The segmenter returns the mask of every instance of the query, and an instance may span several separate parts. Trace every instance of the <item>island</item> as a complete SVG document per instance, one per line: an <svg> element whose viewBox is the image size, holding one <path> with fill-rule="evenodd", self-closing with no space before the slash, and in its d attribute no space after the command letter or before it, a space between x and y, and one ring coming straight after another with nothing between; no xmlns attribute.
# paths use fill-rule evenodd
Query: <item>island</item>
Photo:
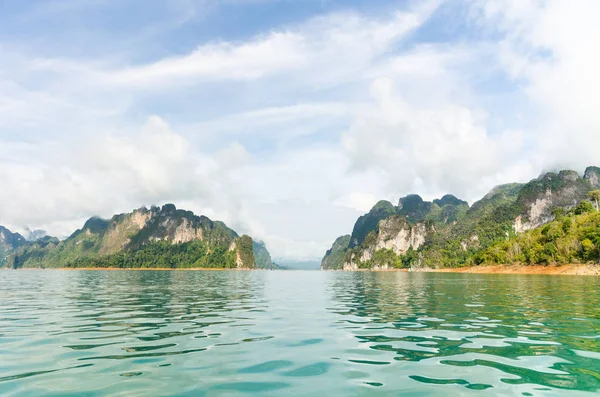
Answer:
<svg viewBox="0 0 600 397"><path fill-rule="evenodd" d="M246 235L241 236L221 222L211 220L205 216L196 216L194 212L178 209L171 203L161 207L141 208L128 213L114 215L111 219L91 218L78 230L62 241L55 237L45 236L29 241L19 234L0 226L0 265L11 269L32 268L90 268L137 269L152 268L179 269L183 268L238 269L272 269L277 267L272 261L265 244Z"/></svg>

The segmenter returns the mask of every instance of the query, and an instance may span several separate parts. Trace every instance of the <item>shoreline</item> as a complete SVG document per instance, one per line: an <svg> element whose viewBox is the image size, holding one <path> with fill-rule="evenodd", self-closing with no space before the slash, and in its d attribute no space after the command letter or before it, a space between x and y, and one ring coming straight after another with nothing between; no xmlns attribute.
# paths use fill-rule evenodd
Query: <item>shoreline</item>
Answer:
<svg viewBox="0 0 600 397"><path fill-rule="evenodd" d="M343 272L376 272L421 273L456 273L479 274L509 274L532 275L569 275L592 276L600 276L600 264L570 264L566 265L487 265L467 267L432 269L428 268L418 269L362 269ZM106 268L91 267L87 268L22 268L17 270L22 271L51 270L68 271L254 271L269 270L267 269L239 269L217 268ZM320 271L341 271L339 270L317 270ZM10 270L6 268L2 270Z"/></svg>
<svg viewBox="0 0 600 397"><path fill-rule="evenodd" d="M244 271L265 270L263 269L248 269L210 268L113 268L91 267L83 267L79 268L27 268L11 269L9 270L27 271L46 270L69 271Z"/></svg>
<svg viewBox="0 0 600 397"><path fill-rule="evenodd" d="M430 271L440 273L459 273L482 274L511 274L534 275L573 275L600 276L600 264L568 264L566 265L488 265L468 267L440 269L422 270L426 272Z"/></svg>
<svg viewBox="0 0 600 397"><path fill-rule="evenodd" d="M600 264L569 264L565 265L487 265L452 268L442 268L438 269L430 268L400 269L368 269L346 270L323 270L326 271L363 272L373 272L377 273L381 272L420 273L457 273L480 274L510 274L533 275L571 275L594 276L600 276Z"/></svg>

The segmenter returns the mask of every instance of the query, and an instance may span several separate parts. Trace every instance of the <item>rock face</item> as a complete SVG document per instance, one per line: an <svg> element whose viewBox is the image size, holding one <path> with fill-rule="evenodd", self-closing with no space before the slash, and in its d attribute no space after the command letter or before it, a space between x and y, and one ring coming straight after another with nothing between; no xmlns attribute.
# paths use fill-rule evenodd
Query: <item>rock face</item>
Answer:
<svg viewBox="0 0 600 397"><path fill-rule="evenodd" d="M553 220L552 210L556 208L571 209L587 197L587 193L593 189L591 182L597 175L590 168L587 177L582 178L577 172L568 170L557 173L547 173L521 187L516 203L520 212L515 219L513 225L515 232L519 233L536 228Z"/></svg>
<svg viewBox="0 0 600 397"><path fill-rule="evenodd" d="M386 268L390 265L381 265L373 261L378 251L392 252L397 256L403 256L410 250L417 250L426 243L427 235L434 231L435 227L427 227L425 223L438 224L441 229L454 223L465 214L469 207L467 202L459 199L452 195L446 195L432 202L424 201L419 195L409 195L400 199L397 208L387 201L381 201L375 205L371 211L358 219L351 236L342 236L335 241L331 249L327 251L322 261L321 268L325 270L356 269L371 261L373 270Z"/></svg>
<svg viewBox="0 0 600 397"><path fill-rule="evenodd" d="M360 217L355 224L351 237L350 243L350 247L356 247L361 245L369 232L376 229L379 222L380 221L396 213L396 209L389 201L382 200L373 207L370 212Z"/></svg>
<svg viewBox="0 0 600 397"><path fill-rule="evenodd" d="M416 250L424 244L427 236L427 229L424 223L418 223L414 225L410 225L402 216L393 216L380 222L379 229L375 246L375 250L388 249L393 251L398 255L404 255L411 247Z"/></svg>
<svg viewBox="0 0 600 397"><path fill-rule="evenodd" d="M528 212L524 215L519 215L516 219L513 227L514 227L515 232L519 233L536 228L537 227L552 220L551 209L553 208L552 191L547 189L543 197L538 198L532 203L528 205Z"/></svg>
<svg viewBox="0 0 600 397"><path fill-rule="evenodd" d="M238 268L255 268L251 237L241 236L221 222L215 222L204 216L197 216L189 211L179 210L171 203L162 207L140 208L130 213L115 215L109 220L98 218L90 218L82 228L63 241L47 237L33 242L23 244L12 256L12 267L62 267L86 258L94 259L105 258L125 253L135 254L144 251L144 255L138 255L142 261L144 257L152 259L159 255L164 255L166 259L176 254L188 259L184 254L193 248L200 256L204 255L211 267L218 267L217 258L225 258L225 252L231 252ZM196 244L182 254L175 248L186 244ZM135 255L124 256L123 262Z"/></svg>
<svg viewBox="0 0 600 397"><path fill-rule="evenodd" d="M591 166L593 167L588 167L585 171L584 175L584 179L589 182L591 186L595 189L596 189L600 188L600 167L599 167Z"/></svg>
<svg viewBox="0 0 600 397"><path fill-rule="evenodd" d="M379 222L377 234L374 239L353 252L348 256L342 267L345 270L356 270L364 266L364 264L373 260L377 252L381 250L388 250L399 256L404 255L411 249L416 250L423 246L427 237L427 226L422 222L411 225L404 216L394 215ZM372 263L371 270L387 270L391 267L386 264Z"/></svg>

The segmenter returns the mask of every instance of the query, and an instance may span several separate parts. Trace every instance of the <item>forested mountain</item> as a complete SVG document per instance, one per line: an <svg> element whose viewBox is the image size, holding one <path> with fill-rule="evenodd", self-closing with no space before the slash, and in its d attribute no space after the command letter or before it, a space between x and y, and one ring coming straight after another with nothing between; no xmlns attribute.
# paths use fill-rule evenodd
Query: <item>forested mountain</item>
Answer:
<svg viewBox="0 0 600 397"><path fill-rule="evenodd" d="M410 267L452 267L490 262L523 263L541 263L595 260L600 243L590 231L596 218L585 211L593 209L591 200L597 208L596 196L600 187L600 167L588 167L583 176L574 171L563 171L546 173L525 184L508 184L495 187L485 197L471 205L449 194L432 202L424 201L419 195L411 195L401 198L397 207L386 201L378 202L370 212L357 220L351 238L340 237L322 260L322 269L378 269ZM544 225L559 219L567 223L571 222L572 227L564 227L562 236L557 232L549 234ZM528 254L517 254L507 248L507 244L512 244L513 250L530 243L532 248ZM539 254L540 248L530 240L535 239L540 244L544 245L546 254ZM569 249L565 247L566 242L556 239L567 238ZM508 256L501 255L502 251L509 252Z"/></svg>
<svg viewBox="0 0 600 397"><path fill-rule="evenodd" d="M141 208L129 213L116 215L108 220L95 217L88 220L82 228L63 241L47 236L28 243L24 238L9 251L5 263L12 268L33 267L54 268L63 267L164 268L257 268L254 253L255 244L249 236L241 236L221 222L211 220L204 216L196 216L192 212L178 209L170 203L161 207ZM270 263L270 256L264 245L258 244L257 249L263 264Z"/></svg>

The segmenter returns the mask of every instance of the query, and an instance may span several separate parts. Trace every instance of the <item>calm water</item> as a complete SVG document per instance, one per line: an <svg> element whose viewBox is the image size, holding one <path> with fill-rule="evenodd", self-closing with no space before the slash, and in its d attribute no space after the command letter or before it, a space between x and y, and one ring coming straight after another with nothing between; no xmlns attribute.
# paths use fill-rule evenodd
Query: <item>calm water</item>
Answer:
<svg viewBox="0 0 600 397"><path fill-rule="evenodd" d="M502 396L584 396L600 394L600 278L581 277L441 274L299 272L204 272L0 271L0 394L6 396L68 395L187 396L253 395L444 396L495 395Z"/></svg>

